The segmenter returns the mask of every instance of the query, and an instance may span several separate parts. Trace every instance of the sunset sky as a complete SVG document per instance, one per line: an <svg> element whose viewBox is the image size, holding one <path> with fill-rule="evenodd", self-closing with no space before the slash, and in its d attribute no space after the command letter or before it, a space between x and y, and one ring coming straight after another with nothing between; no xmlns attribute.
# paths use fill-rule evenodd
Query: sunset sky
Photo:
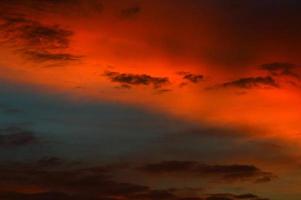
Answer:
<svg viewBox="0 0 301 200"><path fill-rule="evenodd" d="M301 1L297 0L0 0L0 200L301 200Z"/></svg>

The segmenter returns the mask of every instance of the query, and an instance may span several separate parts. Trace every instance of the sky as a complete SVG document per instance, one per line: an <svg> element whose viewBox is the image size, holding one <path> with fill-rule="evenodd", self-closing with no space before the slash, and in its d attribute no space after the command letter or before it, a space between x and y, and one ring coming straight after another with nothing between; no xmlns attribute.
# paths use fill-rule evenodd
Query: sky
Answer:
<svg viewBox="0 0 301 200"><path fill-rule="evenodd" d="M0 200L219 200L301 200L301 169L301 36L301 2L297 0L98 0L0 0Z"/></svg>

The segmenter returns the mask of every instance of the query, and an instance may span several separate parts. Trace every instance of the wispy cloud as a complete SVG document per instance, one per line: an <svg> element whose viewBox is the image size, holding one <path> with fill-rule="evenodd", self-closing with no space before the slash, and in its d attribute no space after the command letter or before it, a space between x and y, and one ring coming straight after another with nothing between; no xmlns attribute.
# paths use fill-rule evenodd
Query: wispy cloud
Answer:
<svg viewBox="0 0 301 200"><path fill-rule="evenodd" d="M187 72L180 72L177 74L181 75L184 80L194 83L199 83L199 82L204 80L204 75L200 74L195 74Z"/></svg>
<svg viewBox="0 0 301 200"><path fill-rule="evenodd" d="M142 171L153 175L156 174L173 174L174 176L189 175L201 177L217 179L223 181L249 181L257 183L262 182L266 182L270 181L276 177L270 172L265 172L261 170L255 166L251 165L243 165L239 164L227 165L213 165L200 163L193 161L163 161L163 162L152 164L148 164L137 169Z"/></svg>
<svg viewBox="0 0 301 200"><path fill-rule="evenodd" d="M275 63L270 63L261 65L260 68L261 69L266 71L270 73L271 75L276 76L280 76L282 75L287 76L291 76L296 78L300 78L300 76L297 71L296 72L297 67L295 64L284 62L273 62Z"/></svg>
<svg viewBox="0 0 301 200"><path fill-rule="evenodd" d="M235 80L231 81L216 85L217 86L210 87L207 89L218 89L235 88L246 89L261 88L265 87L272 88L279 88L279 84L277 82L273 77L269 76L259 76L255 77L248 77L242 78Z"/></svg>
<svg viewBox="0 0 301 200"><path fill-rule="evenodd" d="M161 88L169 83L169 79L166 77L156 77L145 74L140 74L122 73L110 71L106 71L104 74L104 76L108 77L112 82L118 83L122 85L123 86L127 85L128 86L153 86L154 89L158 89Z"/></svg>
<svg viewBox="0 0 301 200"><path fill-rule="evenodd" d="M77 200L87 199L96 200L116 200L120 199L129 200L210 200L224 199L231 200L237 200L241 199L248 200L258 200L262 199L253 194L232 194L228 193L222 194L190 194L180 195L178 191L190 191L184 188L174 189L153 189L149 186L114 180L111 175L114 170L118 169L101 165L90 167L73 166L65 165L69 162L56 158L44 158L33 163L8 163L0 165L0 173L1 177L0 184L0 197L7 200L26 199L33 200L40 199ZM29 192L31 193L22 192L31 188L36 188L38 192ZM22 187L22 190L17 189Z"/></svg>
<svg viewBox="0 0 301 200"><path fill-rule="evenodd" d="M24 55L25 57L37 62L63 62L76 61L80 59L80 56L75 55L68 53L67 49L70 47L70 39L74 33L72 31L64 29L57 25L46 25L34 20L32 20L23 15L19 14L4 14L0 16L3 22L0 25L1 29L0 34L3 39L5 43L11 46Z"/></svg>

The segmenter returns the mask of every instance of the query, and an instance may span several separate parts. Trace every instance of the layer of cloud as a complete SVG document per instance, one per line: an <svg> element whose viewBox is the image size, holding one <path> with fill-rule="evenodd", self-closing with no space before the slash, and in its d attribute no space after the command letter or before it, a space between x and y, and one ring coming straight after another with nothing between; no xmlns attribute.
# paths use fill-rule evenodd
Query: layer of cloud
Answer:
<svg viewBox="0 0 301 200"><path fill-rule="evenodd" d="M41 1L37 0L5 0L1 1L0 5L5 6L12 9L16 8L20 8L24 9L28 11L47 12L61 14L74 16L73 15L87 16L91 14L97 14L102 12L103 10L103 5L102 0L45 0ZM69 13L64 11L69 10Z"/></svg>
<svg viewBox="0 0 301 200"><path fill-rule="evenodd" d="M199 83L199 82L204 80L204 75L200 74L195 74L187 72L181 72L177 74L181 75L184 80L194 83Z"/></svg>
<svg viewBox="0 0 301 200"><path fill-rule="evenodd" d="M94 197L90 195L71 195L67 193L55 192L51 192L29 193L7 192L7 193L0 194L1 199L6 200L50 200L81 200L85 199L90 200L118 200L121 198L127 200L184 200L269 200L266 198L262 198L252 194L239 195L229 194L212 194L204 195L201 197L178 197L166 191L151 191L151 192L135 196L127 197L123 196L115 197Z"/></svg>
<svg viewBox="0 0 301 200"><path fill-rule="evenodd" d="M248 200L259 200L262 199L253 194L206 194L192 195L187 194L184 196L177 193L183 189L153 189L147 186L125 182L117 181L112 178L114 170L120 170L117 168L100 165L89 167L78 166L55 157L49 158L43 158L35 162L29 163L8 163L0 165L0 173L1 177L0 184L0 198L6 200L14 200L18 199L27 200L45 200L49 199L64 200L76 199L103 200L119 200L117 199L131 200L214 200L220 199L235 200L243 199ZM30 192L23 192L25 191L32 191Z"/></svg>
<svg viewBox="0 0 301 200"><path fill-rule="evenodd" d="M249 181L257 183L260 182L266 182L270 181L276 177L272 173L263 171L255 166L251 165L241 165L237 164L233 165L214 165L204 164L193 161L164 161L160 163L148 164L139 168L143 172L151 174L166 174L181 175L179 176L185 175L189 175L201 177L217 179L223 181Z"/></svg>
<svg viewBox="0 0 301 200"><path fill-rule="evenodd" d="M266 71L270 73L271 75L276 76L282 76L280 75L291 76L296 78L300 78L300 76L296 70L297 66L295 64L283 62L273 62L275 63L270 63L261 65L260 68L261 69Z"/></svg>
<svg viewBox="0 0 301 200"><path fill-rule="evenodd" d="M273 77L269 76L259 76L255 77L250 77L242 78L224 83L216 86L211 87L208 89L213 89L232 88L250 89L255 88L263 88L267 87L272 88L278 88L279 86L279 85L275 79Z"/></svg>
<svg viewBox="0 0 301 200"><path fill-rule="evenodd" d="M25 56L26 56L30 59L39 62L45 62L49 61L58 62L75 61L79 61L81 57L79 56L74 55L66 53L51 53L46 51L42 52L29 51L25 51Z"/></svg>
<svg viewBox="0 0 301 200"><path fill-rule="evenodd" d="M80 57L66 52L70 45L70 39L74 33L72 31L64 29L57 25L46 25L34 20L32 20L23 15L19 14L2 14L0 17L2 21L0 25L1 29L0 34L4 42L8 44L20 52L27 58L29 58L34 61L43 62L62 62L79 60Z"/></svg>
<svg viewBox="0 0 301 200"><path fill-rule="evenodd" d="M110 71L106 71L104 74L104 76L108 77L112 82L118 83L124 86L137 86L141 85L146 86L152 86L156 89L161 88L169 83L169 79L166 77L156 77L145 74L138 74L122 73Z"/></svg>

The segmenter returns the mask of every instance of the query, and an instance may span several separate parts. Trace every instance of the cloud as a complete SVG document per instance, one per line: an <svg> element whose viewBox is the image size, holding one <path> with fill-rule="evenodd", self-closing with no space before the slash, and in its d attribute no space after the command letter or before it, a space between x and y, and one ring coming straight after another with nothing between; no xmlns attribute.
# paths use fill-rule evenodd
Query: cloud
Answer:
<svg viewBox="0 0 301 200"><path fill-rule="evenodd" d="M33 24L23 26L18 29L19 33L18 33L21 39L23 39L28 47L42 49L63 49L68 47L70 42L69 37L73 34L71 31L62 29L58 26L47 26L37 23L31 23Z"/></svg>
<svg viewBox="0 0 301 200"><path fill-rule="evenodd" d="M39 143L39 139L38 138L35 134L34 132L17 127L7 127L9 128L1 129L0 132L0 147L5 147L24 146L31 145Z"/></svg>
<svg viewBox="0 0 301 200"><path fill-rule="evenodd" d="M183 79L193 83L199 83L199 82L204 80L204 75L200 74L195 74L187 72L180 72L179 75L181 75Z"/></svg>
<svg viewBox="0 0 301 200"><path fill-rule="evenodd" d="M71 195L67 193L57 192L51 192L29 193L7 192L0 195L1 199L8 200L21 200L19 199L26 200L54 200L52 199L59 200L81 200L85 199L90 200L118 200L121 198L125 200L242 200L240 199L249 200L267 200L269 199L259 197L255 195L249 198L241 198L237 195L229 194L211 194L205 195L201 197L178 197L167 191L161 190L163 191L155 190L147 193L135 196L127 197L122 196L116 197L95 197L87 195Z"/></svg>
<svg viewBox="0 0 301 200"><path fill-rule="evenodd" d="M63 29L56 25L52 26L44 25L37 21L32 20L27 18L23 15L19 14L11 14L5 15L0 16L4 22L0 25L3 30L4 34L10 42L20 42L27 47L35 49L61 49L69 47L70 40L68 39L73 35L73 31Z"/></svg>
<svg viewBox="0 0 301 200"><path fill-rule="evenodd" d="M270 76L264 76L266 77L258 76L256 77L248 77L235 80L228 82L212 87L208 88L210 89L214 89L231 88L238 88L245 89L260 88L265 87L278 88L279 86L279 85L275 79Z"/></svg>
<svg viewBox="0 0 301 200"><path fill-rule="evenodd" d="M263 198L256 196L258 195L250 194L251 193L247 194L237 195L226 193L223 193L219 194L211 194L204 198L206 200L268 200L267 198Z"/></svg>
<svg viewBox="0 0 301 200"><path fill-rule="evenodd" d="M280 75L291 76L296 78L300 78L299 74L295 71L297 67L295 64L283 62L273 62L275 63L270 63L261 65L260 68L261 69L266 71L270 73L271 75L276 76L282 76Z"/></svg>
<svg viewBox="0 0 301 200"><path fill-rule="evenodd" d="M237 164L231 165L212 165L204 164L193 161L164 161L160 163L148 164L139 168L138 169L145 173L152 174L162 174L185 175L189 175L201 177L217 179L223 181L249 181L257 183L262 182L266 182L270 181L276 177L272 173L263 171L256 167L252 165L241 165Z"/></svg>
<svg viewBox="0 0 301 200"><path fill-rule="evenodd" d="M148 187L136 184L117 182L110 178L111 169L104 166L80 167L68 164L68 162L60 159L49 157L51 158L44 158L36 162L30 163L7 163L0 166L0 173L1 177L0 184L1 188L0 191L7 192L9 191L11 187L20 188L27 188L36 187L46 191L55 191L59 193L66 193L74 195L87 196L99 196L103 197L118 196L124 196L124 197L135 194L148 191Z"/></svg>
<svg viewBox="0 0 301 200"><path fill-rule="evenodd" d="M130 200L205 200L220 197L228 198L231 200L237 200L241 199L250 200L259 200L256 195L250 194L242 194L238 195L232 194L194 194L188 194L186 191L185 194L180 194L181 189L153 189L144 185L118 181L113 178L114 170L120 170L120 167L110 167L103 165L89 166L80 164L76 165L64 160L54 157L46 157L36 161L28 163L4 163L0 164L0 198L7 200L45 200L49 199L64 200L80 200L84 199L95 200L117 200L119 199ZM183 190L188 191L185 187ZM31 190L35 187L35 191ZM23 192L25 191L32 191L30 192Z"/></svg>
<svg viewBox="0 0 301 200"><path fill-rule="evenodd" d="M46 192L27 194L28 193L11 192L8 192L0 194L0 198L6 200L21 200L19 199L26 200L49 200L53 199L58 200L66 200L77 199L79 198L75 198L70 195L64 193L52 192Z"/></svg>
<svg viewBox="0 0 301 200"><path fill-rule="evenodd" d="M137 74L123 73L108 71L107 70L104 74L104 76L108 77L112 82L115 82L121 84L122 86L126 85L131 86L135 86L142 85L147 86L151 85L152 86L156 89L162 88L163 86L168 84L169 83L169 79L166 77L155 77L145 74Z"/></svg>
<svg viewBox="0 0 301 200"><path fill-rule="evenodd" d="M103 4L101 0L45 0L41 1L37 0L4 0L2 1L1 1L0 5L7 6L12 9L21 7L29 12L36 11L44 11L58 14L71 15L76 15L85 16L96 13L101 13L103 10ZM65 12L66 10L68 8L69 12Z"/></svg>
<svg viewBox="0 0 301 200"><path fill-rule="evenodd" d="M74 33L72 31L64 29L57 25L49 25L41 24L40 22L29 19L25 16L20 14L4 14L0 16L3 22L0 25L1 30L0 35L4 40L4 42L10 45L14 48L16 48L18 52L22 53L25 57L38 62L44 62L49 61L54 62L58 62L75 61L80 59L80 57L66 52L70 45L70 39Z"/></svg>
<svg viewBox="0 0 301 200"><path fill-rule="evenodd" d="M42 52L28 51L24 51L25 55L29 57L28 58L38 62L57 61L65 62L70 61L77 61L82 57L74 55L66 53L51 53L46 51Z"/></svg>

